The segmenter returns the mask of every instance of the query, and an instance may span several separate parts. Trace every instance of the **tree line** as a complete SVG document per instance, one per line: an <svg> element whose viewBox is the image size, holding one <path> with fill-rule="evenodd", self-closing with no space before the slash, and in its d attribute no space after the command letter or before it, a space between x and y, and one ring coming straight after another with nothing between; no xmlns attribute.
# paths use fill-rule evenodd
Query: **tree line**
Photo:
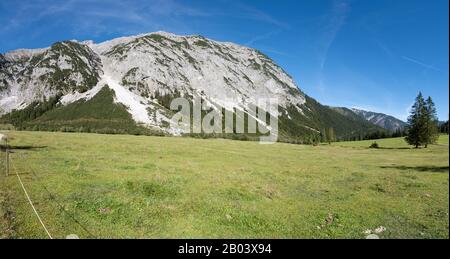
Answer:
<svg viewBox="0 0 450 259"><path fill-rule="evenodd" d="M366 133L362 133L358 136L336 138L333 128L324 129L320 132L319 139L321 143L329 143L339 141L351 141L372 140L388 138L395 138L404 137L408 144L418 148L422 146L426 148L431 144L436 144L440 134L449 134L449 121L443 123L439 123L435 105L431 97L425 99L422 93L419 93L411 110L411 113L407 120L408 125L404 128L400 128L394 131L389 131L385 130Z"/></svg>

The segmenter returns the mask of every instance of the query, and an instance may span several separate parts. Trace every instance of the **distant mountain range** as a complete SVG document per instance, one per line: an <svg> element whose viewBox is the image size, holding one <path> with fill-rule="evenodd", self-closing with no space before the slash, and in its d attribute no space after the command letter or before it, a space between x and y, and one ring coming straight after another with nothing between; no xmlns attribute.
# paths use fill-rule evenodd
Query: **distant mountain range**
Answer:
<svg viewBox="0 0 450 259"><path fill-rule="evenodd" d="M380 113L372 112L353 108L352 111L368 121L374 124L390 131L403 130L407 125L407 123L403 121L392 116Z"/></svg>
<svg viewBox="0 0 450 259"><path fill-rule="evenodd" d="M180 95L192 101L197 96L214 107L230 107L229 100L234 100L231 106L238 107L248 115L249 106L257 105L258 98L277 97L280 102L279 119L280 140L300 139L306 140L331 127L339 139L348 139L384 129L393 130L403 127L404 123L390 116L345 108L332 108L321 104L301 91L290 76L269 57L257 50L231 43L214 41L200 36L179 36L164 32L157 32L115 39L97 44L91 41L63 41L43 49L11 51L0 56L0 123L11 123L20 129L77 131L115 133L140 133L149 131L164 134L179 135L181 131L177 124L171 121L170 101Z"/></svg>
<svg viewBox="0 0 450 259"><path fill-rule="evenodd" d="M349 117L359 117L375 125L385 129L392 132L399 130L403 130L407 125L407 123L401 120L389 115L359 109L351 108L353 109L345 108L332 108L335 110Z"/></svg>

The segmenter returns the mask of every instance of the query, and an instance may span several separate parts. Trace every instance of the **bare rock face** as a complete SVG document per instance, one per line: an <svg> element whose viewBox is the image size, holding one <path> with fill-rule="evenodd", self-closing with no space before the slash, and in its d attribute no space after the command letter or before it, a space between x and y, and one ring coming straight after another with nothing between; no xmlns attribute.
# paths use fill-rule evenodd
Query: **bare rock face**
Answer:
<svg viewBox="0 0 450 259"><path fill-rule="evenodd" d="M164 32L157 32L128 37L119 38L97 44L91 41L70 41L58 42L47 48L41 49L12 51L0 56L0 116L16 111L26 110L29 118L37 103L52 100L50 108L69 105L81 101L89 101L106 86L113 91L114 103L123 104L136 123L145 127L154 128L169 134L180 134L180 129L171 120L170 102L175 98L182 97L191 100L199 98L214 108L223 108L231 112L235 108L245 112L258 105L260 99L278 98L278 114L270 114L280 119L280 135L311 140L316 139L323 129L333 127L338 135L359 134L372 126L368 122L351 120L327 107L323 106L300 91L291 77L270 58L257 50L227 42L219 42L199 36L179 36Z"/></svg>
<svg viewBox="0 0 450 259"><path fill-rule="evenodd" d="M0 61L0 105L3 114L12 110L25 108L34 101L39 101L53 97L57 95L63 95L75 92L85 92L94 87L99 80L102 73L101 58L87 46L76 42L69 41L57 43L46 49L30 50L19 50L6 53Z"/></svg>
<svg viewBox="0 0 450 259"><path fill-rule="evenodd" d="M294 106L301 112L300 106L305 103L305 96L298 89L291 77L287 74L268 57L256 50L230 43L217 42L200 36L179 36L163 32L159 32L129 37L120 38L98 44L88 41L83 42L69 41L57 43L46 49L26 50L19 50L7 53L0 57L0 104L3 114L16 109L21 109L35 101L43 100L58 95L62 96L63 104L67 104L94 94L104 85L111 87L116 93L117 101L125 104L138 123L157 124L166 119L163 111L158 110L158 106L162 105L159 97L180 95L192 98L199 96L210 103L223 107L240 107L245 110L251 105L256 104L259 98L278 98L282 107ZM153 111L147 114L137 114L147 110Z"/></svg>

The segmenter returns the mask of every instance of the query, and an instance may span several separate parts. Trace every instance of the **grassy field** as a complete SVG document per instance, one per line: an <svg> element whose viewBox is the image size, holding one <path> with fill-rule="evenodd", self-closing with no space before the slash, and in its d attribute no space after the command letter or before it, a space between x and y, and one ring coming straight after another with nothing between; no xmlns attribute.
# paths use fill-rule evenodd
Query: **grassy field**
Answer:
<svg viewBox="0 0 450 259"><path fill-rule="evenodd" d="M410 149L402 139L379 140L380 149L368 149L372 141L340 143L315 147L288 144L260 145L256 142L242 142L216 139L210 140L175 138L29 132L8 132L13 147L12 168L20 174L43 220L54 237L63 239L69 234L76 234L82 238L365 238L364 231L384 226L387 230L380 234L380 238L449 238L449 136L442 136L438 144L426 149ZM0 236L7 238L47 238L45 233L37 220L22 191L16 176L5 177L3 172L0 176ZM5 166L2 158L0 167Z"/></svg>

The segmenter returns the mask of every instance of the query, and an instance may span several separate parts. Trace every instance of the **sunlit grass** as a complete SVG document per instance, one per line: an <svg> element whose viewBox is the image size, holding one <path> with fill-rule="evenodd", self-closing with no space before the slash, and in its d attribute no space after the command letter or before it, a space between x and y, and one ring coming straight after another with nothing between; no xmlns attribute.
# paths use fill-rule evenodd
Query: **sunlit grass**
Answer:
<svg viewBox="0 0 450 259"><path fill-rule="evenodd" d="M69 234L76 234L83 238L340 238L365 238L364 230L385 226L387 230L379 235L383 238L448 238L449 183L448 178L449 169L448 136L442 136L438 144L426 149L412 149L401 139L379 140L380 149L368 149L374 141L337 143L317 147L285 144L260 145L256 142L242 142L216 139L210 140L197 139L30 132L9 132L12 146L28 146L36 148L14 150L13 161L50 232L59 239ZM25 199L16 178L12 175L6 179L2 173L0 177L0 185L3 196L3 209L14 212L14 237L28 238L33 237L42 238L46 237Z"/></svg>

